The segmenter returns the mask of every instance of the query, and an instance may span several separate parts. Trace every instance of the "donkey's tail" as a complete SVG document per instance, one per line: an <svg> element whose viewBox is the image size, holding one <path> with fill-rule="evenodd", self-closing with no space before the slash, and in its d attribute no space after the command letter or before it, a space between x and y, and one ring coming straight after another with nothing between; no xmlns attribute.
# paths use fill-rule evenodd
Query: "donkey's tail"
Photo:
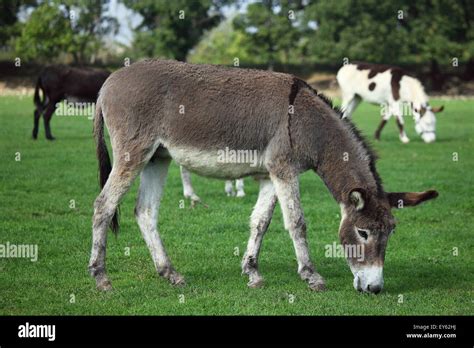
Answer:
<svg viewBox="0 0 474 348"><path fill-rule="evenodd" d="M45 97L44 90L41 81L41 77L38 77L37 82L35 87L34 98L34 103L38 110L41 112L44 107ZM40 95L39 92L40 88L43 92L43 100L40 99Z"/></svg>
<svg viewBox="0 0 474 348"><path fill-rule="evenodd" d="M103 188L107 181L112 169L110 158L106 143L104 137L104 122L100 100L100 96L97 101L96 106L94 121L94 136L96 143L96 153L98 161L99 169L99 177L100 187ZM119 228L118 211L115 211L110 226L113 232L117 235Z"/></svg>

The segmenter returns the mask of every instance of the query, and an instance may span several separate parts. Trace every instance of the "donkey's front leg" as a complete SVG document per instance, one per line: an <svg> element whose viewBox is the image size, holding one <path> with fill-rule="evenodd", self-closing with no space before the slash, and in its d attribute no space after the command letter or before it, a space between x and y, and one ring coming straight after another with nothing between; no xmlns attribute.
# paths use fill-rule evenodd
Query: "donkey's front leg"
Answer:
<svg viewBox="0 0 474 348"><path fill-rule="evenodd" d="M247 249L242 261L242 272L249 276L248 287L259 287L263 284L263 280L258 271L258 257L263 237L270 223L276 203L276 194L272 182L267 179L260 181L260 187L258 199L251 216L250 223L250 237L248 241Z"/></svg>
<svg viewBox="0 0 474 348"><path fill-rule="evenodd" d="M320 291L325 290L325 283L323 278L316 271L311 261L306 238L306 225L300 203L298 176L293 176L287 179L281 179L271 174L271 179L275 187L276 193L282 210L285 228L288 230L293 241L298 264L298 272L303 280L306 280L312 290Z"/></svg>

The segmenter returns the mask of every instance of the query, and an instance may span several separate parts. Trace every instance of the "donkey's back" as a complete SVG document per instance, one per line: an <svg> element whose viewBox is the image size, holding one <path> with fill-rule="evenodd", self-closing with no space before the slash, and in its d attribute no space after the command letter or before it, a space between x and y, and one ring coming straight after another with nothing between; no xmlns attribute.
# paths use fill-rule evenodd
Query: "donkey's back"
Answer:
<svg viewBox="0 0 474 348"><path fill-rule="evenodd" d="M119 132L125 137L133 138L139 133L147 132L151 136L158 136L165 145L186 146L204 149L221 149L227 147L235 149L252 149L261 150L261 146L268 142L288 113L288 102L294 81L291 75L252 70L205 65L197 65L165 60L145 60L124 68L111 75L102 88L100 102L107 103L103 108L108 127L112 133Z"/></svg>

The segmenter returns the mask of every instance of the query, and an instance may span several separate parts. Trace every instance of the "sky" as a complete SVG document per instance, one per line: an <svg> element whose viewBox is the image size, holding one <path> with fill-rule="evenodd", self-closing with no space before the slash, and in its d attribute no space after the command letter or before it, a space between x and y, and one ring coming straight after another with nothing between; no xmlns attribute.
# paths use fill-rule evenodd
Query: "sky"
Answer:
<svg viewBox="0 0 474 348"><path fill-rule="evenodd" d="M129 45L133 39L132 27L133 28L140 24L141 20L141 16L135 13L129 9L117 0L111 0L108 12L105 14L114 17L116 17L120 25L119 32L115 35L114 40L122 44Z"/></svg>

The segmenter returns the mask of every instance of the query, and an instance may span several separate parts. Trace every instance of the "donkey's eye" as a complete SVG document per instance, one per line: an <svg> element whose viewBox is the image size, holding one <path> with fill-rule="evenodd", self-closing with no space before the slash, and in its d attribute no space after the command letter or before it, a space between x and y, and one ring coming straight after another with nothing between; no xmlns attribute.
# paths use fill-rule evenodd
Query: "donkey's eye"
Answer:
<svg viewBox="0 0 474 348"><path fill-rule="evenodd" d="M364 239L365 240L369 239L368 238L368 230L360 229L361 228L356 228L356 230L360 237Z"/></svg>

